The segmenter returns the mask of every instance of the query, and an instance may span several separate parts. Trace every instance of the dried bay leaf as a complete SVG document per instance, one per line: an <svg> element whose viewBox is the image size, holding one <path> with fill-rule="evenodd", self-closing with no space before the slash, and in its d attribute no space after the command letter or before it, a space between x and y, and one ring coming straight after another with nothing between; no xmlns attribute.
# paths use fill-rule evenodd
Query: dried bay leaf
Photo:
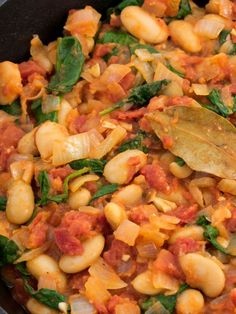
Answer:
<svg viewBox="0 0 236 314"><path fill-rule="evenodd" d="M169 149L175 155L180 157L194 170L213 174L219 177L224 178L236 179L236 129L228 120L205 108L190 107L182 106L177 106L166 109L163 113L158 111L147 114L146 117L150 122L153 129L162 142L166 137L170 137L174 143Z"/></svg>

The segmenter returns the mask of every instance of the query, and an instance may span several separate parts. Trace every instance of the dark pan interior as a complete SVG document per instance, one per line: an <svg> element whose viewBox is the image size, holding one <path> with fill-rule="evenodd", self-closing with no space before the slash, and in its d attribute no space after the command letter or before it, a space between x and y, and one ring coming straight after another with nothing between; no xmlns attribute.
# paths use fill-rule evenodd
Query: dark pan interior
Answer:
<svg viewBox="0 0 236 314"><path fill-rule="evenodd" d="M90 5L97 9L101 13L106 12L106 9L120 2L119 0L0 0L0 61L9 60L17 62L21 61L28 56L30 40L31 40L33 34L38 34L44 43L50 42L62 34L62 29L65 22L68 10L75 8L81 8L86 5ZM0 314L24 314L24 311L14 302L7 289L0 281ZM206 0L199 0L195 3L202 6L209 2Z"/></svg>

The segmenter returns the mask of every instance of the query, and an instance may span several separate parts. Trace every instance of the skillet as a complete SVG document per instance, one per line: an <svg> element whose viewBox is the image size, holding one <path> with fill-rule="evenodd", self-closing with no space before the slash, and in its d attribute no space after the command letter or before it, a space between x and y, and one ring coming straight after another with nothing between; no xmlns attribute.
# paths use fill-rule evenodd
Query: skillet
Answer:
<svg viewBox="0 0 236 314"><path fill-rule="evenodd" d="M91 5L101 13L105 13L108 8L115 5L121 1L117 0L35 0L0 0L0 62L7 60L15 62L20 62L28 57L29 57L29 45L33 34L38 34L41 40L45 43L47 43L62 35L62 31L68 11L75 8L82 8L86 5ZM22 314L26 313L22 309L13 299L4 284L0 280L0 314ZM209 1L207 0L194 0L198 5L203 6Z"/></svg>

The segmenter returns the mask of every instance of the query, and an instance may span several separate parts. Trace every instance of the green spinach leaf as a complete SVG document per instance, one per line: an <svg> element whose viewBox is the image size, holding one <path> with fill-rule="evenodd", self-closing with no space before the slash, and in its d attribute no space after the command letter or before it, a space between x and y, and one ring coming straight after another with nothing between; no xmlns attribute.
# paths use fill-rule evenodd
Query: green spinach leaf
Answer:
<svg viewBox="0 0 236 314"><path fill-rule="evenodd" d="M113 112L113 111L122 107L126 104L130 103L139 107L141 107L147 104L152 97L156 96L163 86L168 85L169 81L165 79L160 81L156 81L152 83L146 84L133 88L130 93L128 97L118 102L111 107L104 110L100 112L101 117L102 116L109 113Z"/></svg>
<svg viewBox="0 0 236 314"><path fill-rule="evenodd" d="M212 89L212 90L208 96L207 97L210 101L212 105L206 105L207 109L214 111L220 115L224 117L228 117L232 112L231 111L223 102L221 96L220 90L214 89Z"/></svg>
<svg viewBox="0 0 236 314"><path fill-rule="evenodd" d="M15 267L20 273L22 277L22 278L27 279L30 277L30 273L28 271L26 267L26 263L24 262L22 262L17 264L16 263Z"/></svg>
<svg viewBox="0 0 236 314"><path fill-rule="evenodd" d="M42 99L36 99L38 100L34 100L31 105L31 110L36 120L37 124L38 125L48 120L52 121L57 122L58 118L57 115L57 111L52 112L45 114L42 111Z"/></svg>
<svg viewBox="0 0 236 314"><path fill-rule="evenodd" d="M173 314L174 312L178 296L189 287L187 284L182 284L176 294L171 295L167 296L162 294L160 294L156 296L151 297L142 303L141 308L145 311L147 311L152 305L158 301L159 302L163 305L165 309L169 311L170 314Z"/></svg>
<svg viewBox="0 0 236 314"><path fill-rule="evenodd" d="M117 32L111 31L107 31L109 32L105 32L102 39L98 42L105 43L116 43L122 45L130 45L138 42L138 40L134 37L126 33Z"/></svg>
<svg viewBox="0 0 236 314"><path fill-rule="evenodd" d="M76 84L80 77L81 72L84 64L85 58L82 52L81 44L80 44L79 40L74 37L68 37L60 38L58 41L57 54L56 73L51 79L48 86L48 90L58 93L65 93L71 91L72 87Z"/></svg>
<svg viewBox="0 0 236 314"><path fill-rule="evenodd" d="M114 7L108 9L107 11L107 15L110 16L113 12L115 15L119 15L123 9L127 7L128 6L140 6L142 5L144 1L142 0L123 0L121 3Z"/></svg>
<svg viewBox="0 0 236 314"><path fill-rule="evenodd" d="M0 105L0 110L2 110L11 115L16 116L20 116L22 112L21 107L20 99L19 98L15 100L15 101L8 105Z"/></svg>
<svg viewBox="0 0 236 314"><path fill-rule="evenodd" d="M91 204L93 201L105 195L110 194L118 190L118 184L107 184L109 185L105 185L100 188L93 196L89 203Z"/></svg>
<svg viewBox="0 0 236 314"><path fill-rule="evenodd" d="M66 177L63 184L63 192L62 194L54 195L49 195L50 187L50 183L48 175L49 174L45 171L41 171L38 177L38 181L40 186L41 196L41 198L37 205L46 205L49 201L53 201L57 203L65 202L68 198L69 192L69 182L70 180L88 172L89 172L89 168L83 167L85 168L76 171Z"/></svg>
<svg viewBox="0 0 236 314"><path fill-rule="evenodd" d="M180 157L176 157L175 162L181 167L185 165L185 161Z"/></svg>
<svg viewBox="0 0 236 314"><path fill-rule="evenodd" d="M188 15L192 13L191 7L189 1L190 0L181 0L179 7L179 10L177 16L173 19L183 19Z"/></svg>
<svg viewBox="0 0 236 314"><path fill-rule="evenodd" d="M2 235L0 235L0 267L1 267L7 264L12 264L19 256L19 248L15 242Z"/></svg>
<svg viewBox="0 0 236 314"><path fill-rule="evenodd" d="M206 240L212 244L212 246L222 253L227 254L227 249L220 245L217 240L219 233L218 229L212 226L211 225L209 220L204 216L201 216L197 219L196 224L201 226L204 228L204 232L203 235Z"/></svg>
<svg viewBox="0 0 236 314"><path fill-rule="evenodd" d="M7 198L3 196L0 196L0 211L5 211L7 202Z"/></svg>
<svg viewBox="0 0 236 314"><path fill-rule="evenodd" d="M230 36L230 30L225 30L225 29L221 31L219 37L219 42L220 46L224 44L225 43L228 36L229 34Z"/></svg>
<svg viewBox="0 0 236 314"><path fill-rule="evenodd" d="M70 162L70 165L72 169L79 170L85 167L86 167L90 168L92 172L99 174L103 174L104 167L106 163L106 160L92 159L79 159L81 160L77 160Z"/></svg>
<svg viewBox="0 0 236 314"><path fill-rule="evenodd" d="M182 72L180 72L173 67L169 62L168 64L167 62L166 67L174 73L181 77L182 78L186 77L185 76Z"/></svg>
<svg viewBox="0 0 236 314"><path fill-rule="evenodd" d="M54 290L45 288L40 289L37 291L36 291L30 286L26 280L25 279L24 284L25 290L35 299L39 302L53 309L58 310L59 303L63 302L67 301L66 300L65 296L61 294Z"/></svg>
<svg viewBox="0 0 236 314"><path fill-rule="evenodd" d="M148 153L148 148L142 144L143 141L146 136L145 132L139 131L136 137L132 139L128 140L121 144L118 150L119 153L125 151L129 149L137 149L143 151L144 153Z"/></svg>

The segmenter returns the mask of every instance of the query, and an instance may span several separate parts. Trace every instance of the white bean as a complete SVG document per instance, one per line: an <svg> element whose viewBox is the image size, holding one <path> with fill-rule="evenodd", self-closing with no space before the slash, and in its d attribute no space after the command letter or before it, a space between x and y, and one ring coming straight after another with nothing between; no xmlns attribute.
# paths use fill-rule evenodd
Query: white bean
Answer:
<svg viewBox="0 0 236 314"><path fill-rule="evenodd" d="M0 104L3 105L11 104L20 94L22 90L21 75L17 64L7 61L5 61L0 63Z"/></svg>
<svg viewBox="0 0 236 314"><path fill-rule="evenodd" d="M139 185L135 184L131 184L126 186L120 190L114 195L113 199L125 205L126 206L132 206L136 205L141 201L143 192L142 188Z"/></svg>
<svg viewBox="0 0 236 314"><path fill-rule="evenodd" d="M185 21L181 20L175 20L169 24L169 29L172 40L178 45L185 50L189 52L196 53L200 51L202 49L200 41L198 37L194 32L193 26L189 23Z"/></svg>
<svg viewBox="0 0 236 314"><path fill-rule="evenodd" d="M135 149L133 150L127 150L123 152L118 154L109 161L106 165L104 169L104 175L107 181L111 183L125 184L129 182L132 178L134 174L140 170L146 163L147 161L147 157L142 151ZM129 161L133 159L137 159L136 165L129 164Z"/></svg>
<svg viewBox="0 0 236 314"><path fill-rule="evenodd" d="M123 221L128 218L125 210L124 207L121 206L113 202L110 202L105 206L104 211L104 212L106 219L112 227L114 229L118 228L118 227L121 223Z"/></svg>
<svg viewBox="0 0 236 314"><path fill-rule="evenodd" d="M45 274L52 274L56 281L57 290L61 292L63 292L66 288L67 282L65 274L63 274L59 268L58 264L53 258L48 255L44 254L42 254L38 256L31 260L27 261L26 265L29 272L38 280L39 280L40 276L44 275Z"/></svg>
<svg viewBox="0 0 236 314"><path fill-rule="evenodd" d="M231 195L236 195L236 180L228 179L223 179L218 183L217 187L219 190L223 192L233 194Z"/></svg>
<svg viewBox="0 0 236 314"><path fill-rule="evenodd" d="M127 6L121 13L121 19L122 23L129 32L136 37L145 41L149 43L156 44L166 41L168 37L168 28L164 20L156 18L150 14L142 8L137 6Z"/></svg>
<svg viewBox="0 0 236 314"><path fill-rule="evenodd" d="M103 236L99 234L83 242L83 245L84 251L81 255L71 256L67 255L63 255L60 259L59 264L59 268L66 273L76 273L81 271L87 268L93 264L98 258L102 252L104 247L105 241L104 237Z"/></svg>
<svg viewBox="0 0 236 314"><path fill-rule="evenodd" d="M200 289L204 292L206 296L214 298L216 297L223 291L225 283L225 276L222 270L216 262L209 258L196 253L189 253L179 258L180 264L184 273L186 277L186 281L191 287Z"/></svg>
<svg viewBox="0 0 236 314"><path fill-rule="evenodd" d="M53 143L58 140L62 140L66 139L69 134L68 133L67 129L63 126L57 123L49 121L46 121L39 127L35 135L35 142L42 159L47 159L51 157L53 153Z"/></svg>
<svg viewBox="0 0 236 314"><path fill-rule="evenodd" d="M192 289L187 289L178 296L176 306L176 313L179 314L200 314L203 312L204 304L204 299L202 294L198 290Z"/></svg>
<svg viewBox="0 0 236 314"><path fill-rule="evenodd" d="M197 241L202 241L204 240L203 233L204 231L202 227L200 226L194 225L192 226L188 226L182 227L174 231L169 240L170 245L171 244L175 243L176 240L182 238L189 238L193 239Z"/></svg>
<svg viewBox="0 0 236 314"><path fill-rule="evenodd" d="M26 307L31 314L59 314L59 312L50 308L43 304L39 302L32 298L30 298L27 302Z"/></svg>
<svg viewBox="0 0 236 314"><path fill-rule="evenodd" d="M157 288L155 288L152 282L152 272L150 271L146 271L136 276L132 282L134 289L140 293L148 295L155 295L159 293L160 293L161 289Z"/></svg>
<svg viewBox="0 0 236 314"><path fill-rule="evenodd" d="M6 212L7 218L11 223L16 224L21 224L25 223L29 220L33 213L34 207L34 196L33 191L31 185L30 185L26 183L22 180L15 180L10 186L8 190L8 196L6 208Z"/></svg>
<svg viewBox="0 0 236 314"><path fill-rule="evenodd" d="M191 168L186 165L186 164L182 166L178 165L178 163L174 162L173 162L169 165L169 169L172 174L176 177L181 179L186 178L191 175L193 171L192 170Z"/></svg>
<svg viewBox="0 0 236 314"><path fill-rule="evenodd" d="M89 190L85 188L81 188L75 192L71 192L69 193L69 197L68 202L71 208L73 209L77 209L81 206L89 205L88 204L91 198L91 194Z"/></svg>

